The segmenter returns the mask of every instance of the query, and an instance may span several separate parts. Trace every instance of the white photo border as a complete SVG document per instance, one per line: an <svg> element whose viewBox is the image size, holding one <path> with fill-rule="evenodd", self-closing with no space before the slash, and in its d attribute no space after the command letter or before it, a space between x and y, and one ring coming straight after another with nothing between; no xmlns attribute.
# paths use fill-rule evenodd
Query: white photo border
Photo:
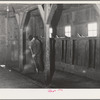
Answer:
<svg viewBox="0 0 100 100"><path fill-rule="evenodd" d="M55 91L57 92L49 92L47 91L51 89L47 89L43 88L44 89L0 89L0 99L100 99L100 91L99 87L98 89L62 89L62 91L57 91L58 89L54 89L54 88L51 90L57 90ZM84 4L82 3L91 4L96 4L96 3L100 4L100 1L0 1L0 4L8 4L12 3L19 4L33 4L31 3L36 4L46 4L50 3L55 4L78 4L76 3Z"/></svg>

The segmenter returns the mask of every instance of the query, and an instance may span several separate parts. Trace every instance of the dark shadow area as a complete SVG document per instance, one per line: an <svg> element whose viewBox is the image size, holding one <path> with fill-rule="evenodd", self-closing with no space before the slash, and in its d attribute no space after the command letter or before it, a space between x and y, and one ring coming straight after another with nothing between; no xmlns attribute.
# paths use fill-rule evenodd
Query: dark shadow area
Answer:
<svg viewBox="0 0 100 100"><path fill-rule="evenodd" d="M54 38L50 38L50 79L48 80L48 84L51 83L53 75L54 75L55 69L55 39Z"/></svg>
<svg viewBox="0 0 100 100"><path fill-rule="evenodd" d="M57 33L57 26L59 22L62 12L63 8L63 5L61 4L59 4L58 3L57 8L53 16L53 18L51 22L51 25L53 29L53 37L55 37Z"/></svg>
<svg viewBox="0 0 100 100"><path fill-rule="evenodd" d="M27 58L26 51L27 47L25 46L27 45L26 42L26 37L27 39L26 34L26 29L25 29L28 25L30 18L32 15L32 13L34 17L34 15L38 13L35 12L35 14L33 14L34 13L33 10L30 11L27 13L24 25L23 39L23 54L24 58L23 61L23 65L24 67L27 63L27 59L26 56ZM29 73L23 74L26 76L32 79L32 80L36 80L36 81L44 84L45 80L44 82L44 73L42 72L38 72L40 73ZM41 52L41 57L40 55L42 62L41 60L41 65L43 69L41 71L45 70L44 69L43 54L44 56L43 48L43 44L40 38L38 37L36 35L36 31L35 33L34 36L36 36L37 38L40 44ZM36 26L35 28L35 32L36 30ZM31 34L32 36L34 35L33 34Z"/></svg>
<svg viewBox="0 0 100 100"><path fill-rule="evenodd" d="M57 31L57 26L60 19L62 13L63 5L61 4L59 4L59 7L57 4L57 8L53 16L53 18L51 22L51 25L53 29L52 38L50 38L50 79L47 80L47 84L50 84L52 80L53 74L54 76L55 68L55 39L54 38L56 37Z"/></svg>
<svg viewBox="0 0 100 100"><path fill-rule="evenodd" d="M24 57L23 61L23 65L27 64L26 63L26 53L25 55L26 47L26 29L25 29L27 26L30 19L30 12L32 11L29 11L26 16L23 29L24 29L23 34L23 59Z"/></svg>

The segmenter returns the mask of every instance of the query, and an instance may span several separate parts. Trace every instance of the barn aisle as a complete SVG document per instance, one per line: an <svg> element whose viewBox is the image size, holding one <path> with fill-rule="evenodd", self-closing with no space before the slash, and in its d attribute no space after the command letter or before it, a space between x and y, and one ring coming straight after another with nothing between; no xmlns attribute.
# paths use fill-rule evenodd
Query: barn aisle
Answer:
<svg viewBox="0 0 100 100"><path fill-rule="evenodd" d="M55 71L52 81L51 85L50 83L50 88L75 88L73 89L78 88L87 88L85 89L90 88L100 88L100 81L93 80L84 76L81 76L70 73L60 71L56 70L58 71Z"/></svg>
<svg viewBox="0 0 100 100"><path fill-rule="evenodd" d="M28 77L25 75L19 73L13 70L6 68L4 68L0 67L0 88L34 88L32 89L37 88L100 88L100 81L96 81L83 76L79 76L74 74L69 73L56 70L53 77L52 82L49 86L46 87L41 81L37 81L40 79L42 80L42 78L43 78L41 73L40 73L37 75L33 74L34 75L33 78L31 74L31 76L28 75Z"/></svg>
<svg viewBox="0 0 100 100"><path fill-rule="evenodd" d="M9 68L4 68L0 67L0 88L40 88L41 87L39 83L35 81L34 81L31 79L30 79L27 77L13 70L7 69Z"/></svg>

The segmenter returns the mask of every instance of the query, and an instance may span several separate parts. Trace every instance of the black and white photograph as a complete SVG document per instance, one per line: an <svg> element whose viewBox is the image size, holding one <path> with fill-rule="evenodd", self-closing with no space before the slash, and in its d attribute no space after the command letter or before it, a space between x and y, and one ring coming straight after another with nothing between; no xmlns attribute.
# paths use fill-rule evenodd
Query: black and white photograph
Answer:
<svg viewBox="0 0 100 100"><path fill-rule="evenodd" d="M49 4L41 3L22 3L0 3L0 88L6 88L4 89L10 88L10 89L14 88L27 89L25 88L36 89L48 89L59 88L58 92L59 91L64 91L61 89L69 89L76 88L80 89L80 88L84 89L93 88L100 88L100 4L92 3L93 4L83 3L77 3L73 4L69 3L57 3L47 3ZM49 90L49 92L54 92L58 90Z"/></svg>

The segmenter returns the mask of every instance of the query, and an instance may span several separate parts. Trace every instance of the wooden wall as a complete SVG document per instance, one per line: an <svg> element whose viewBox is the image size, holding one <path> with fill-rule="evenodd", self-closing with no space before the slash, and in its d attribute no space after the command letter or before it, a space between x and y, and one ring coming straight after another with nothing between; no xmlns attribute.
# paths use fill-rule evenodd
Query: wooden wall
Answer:
<svg viewBox="0 0 100 100"><path fill-rule="evenodd" d="M76 10L72 9L68 10L63 10L59 21L57 27L57 33L56 33L59 37L60 38L55 38L55 57L56 69L62 70L63 71L72 72L72 73L85 75L88 77L93 78L99 80L100 78L100 60L99 62L100 56L100 21L100 17L98 13L96 11L94 7L89 5L90 6L84 7L82 9L82 7ZM97 22L98 24L97 37L87 37L88 35L88 23L90 23L91 22ZM71 38L65 38L65 31L64 29L66 25L71 25L72 29L71 31L72 35ZM85 37L78 37L77 33L84 36Z"/></svg>
<svg viewBox="0 0 100 100"><path fill-rule="evenodd" d="M1 57L0 61L0 65L3 64L4 64L8 66L17 66L18 68L19 53L19 28L15 17L13 16L14 17L9 17L7 21L7 17L4 15L0 15L0 59Z"/></svg>
<svg viewBox="0 0 100 100"><path fill-rule="evenodd" d="M28 34L32 34L34 36L43 37L44 35L44 27L43 22L40 16L40 15L36 16L31 16L28 24L27 27L29 27ZM28 37L28 36L27 35L27 37Z"/></svg>
<svg viewBox="0 0 100 100"><path fill-rule="evenodd" d="M56 40L55 48L56 50L56 56L55 58L57 62L61 62L72 65L77 65L81 67L81 66L87 68L91 68L100 69L100 60L99 62L100 56L100 39L98 38L70 38L72 39L61 38L63 39L59 38L57 39Z"/></svg>
<svg viewBox="0 0 100 100"><path fill-rule="evenodd" d="M6 32L5 29L6 31L5 24L5 17L1 15L0 16L0 56L1 60L0 58L0 64L6 64Z"/></svg>
<svg viewBox="0 0 100 100"><path fill-rule="evenodd" d="M8 48L9 52L6 53L9 54L8 58L9 56L11 61L8 60L8 63L11 62L9 65L10 66L11 65L13 67L18 67L19 57L19 28L15 15L14 17L8 18L8 46L9 50Z"/></svg>
<svg viewBox="0 0 100 100"><path fill-rule="evenodd" d="M65 38L56 38L54 42L55 42L55 64L56 70L60 70L66 72L70 72L76 74L85 76L96 80L100 80L100 38L90 38L86 37L88 38L69 38L71 39Z"/></svg>
<svg viewBox="0 0 100 100"><path fill-rule="evenodd" d="M71 25L72 31L72 37L77 37L77 33L84 36L87 36L88 34L87 24L91 22L97 22L99 25L99 17L100 17L93 6L91 5L89 5L85 7L83 5L82 7L80 6L79 8L75 7L77 8L72 8L68 10L64 9L66 10L63 10L59 21L57 27L57 32L56 34L60 37L65 37L65 31L64 29L66 25ZM99 35L99 32L98 33Z"/></svg>

